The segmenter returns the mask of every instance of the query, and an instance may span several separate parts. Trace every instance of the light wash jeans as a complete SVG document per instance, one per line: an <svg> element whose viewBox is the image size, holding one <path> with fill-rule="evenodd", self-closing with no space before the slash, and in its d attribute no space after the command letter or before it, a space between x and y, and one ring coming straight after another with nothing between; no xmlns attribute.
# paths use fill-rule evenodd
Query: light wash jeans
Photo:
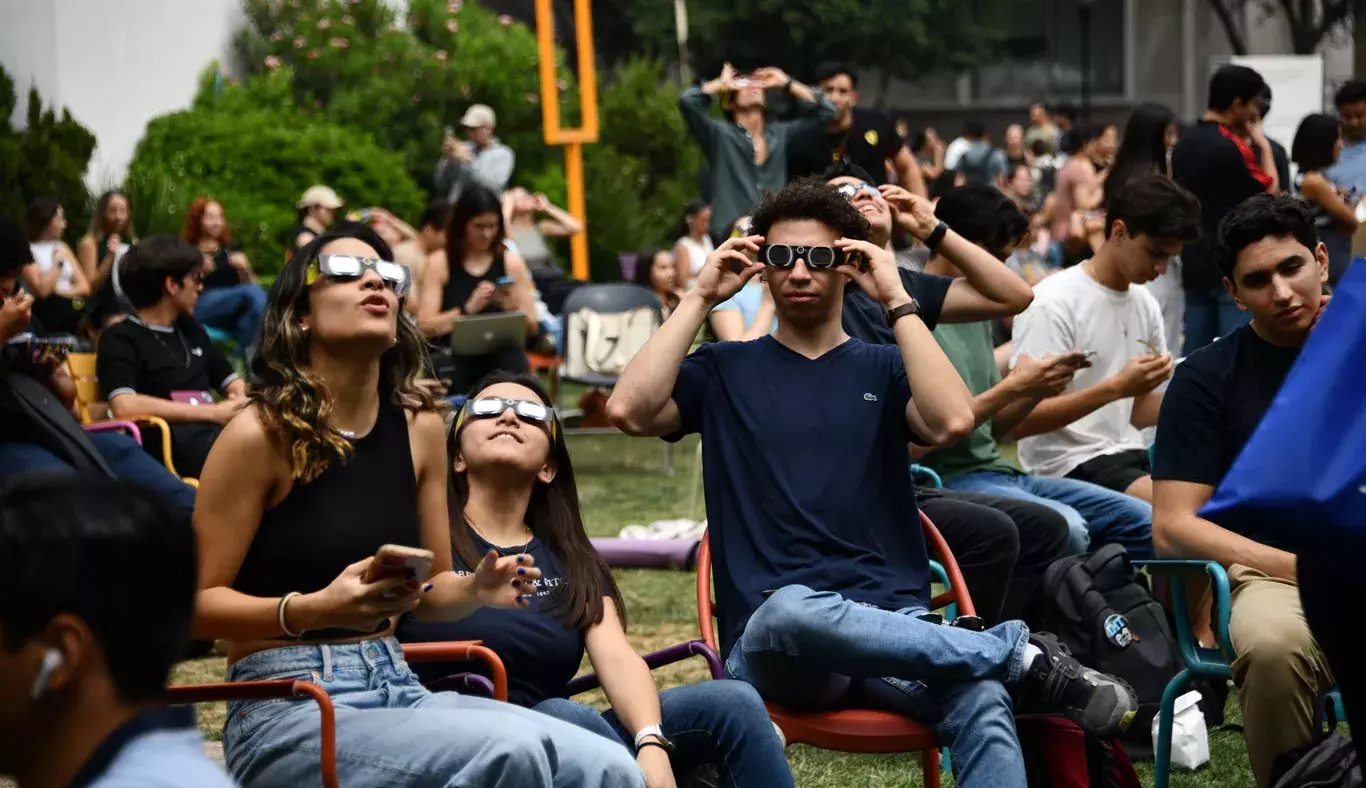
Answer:
<svg viewBox="0 0 1366 788"><path fill-rule="evenodd" d="M287 679L310 681L327 690L335 707L337 765L341 785L449 788L475 786L482 788L576 787L637 788L644 785L643 775L630 753L617 744L570 724L510 704L448 692L432 693L422 687L403 659L400 644L391 637L354 644L285 646L248 655L228 668L228 681ZM223 738L228 772L243 785L288 788L319 785L319 715L311 699L275 699L229 703Z"/></svg>
<svg viewBox="0 0 1366 788"><path fill-rule="evenodd" d="M195 310L195 316L203 324L230 333L242 352L247 357L255 354L267 301L267 291L256 283L243 283L235 285L206 289L200 294Z"/></svg>
<svg viewBox="0 0 1366 788"><path fill-rule="evenodd" d="M832 592L819 592L803 585L788 585L774 592L751 616L739 642L731 649L726 666L729 675L754 685L765 699L795 708L834 708L855 699L912 716L932 729L951 750L955 777L959 788L1026 788L1024 763L1013 720L1013 705L1005 686L1019 681L1028 631L1021 621L1008 621L981 633L920 620L926 609L917 606L893 612L854 602Z"/></svg>
<svg viewBox="0 0 1366 788"><path fill-rule="evenodd" d="M781 741L755 688L741 681L713 680L660 691L662 729L677 749L671 758L676 774L687 774L690 769L709 764L717 765L723 788L746 788L751 785L769 788L786 788L794 785ZM536 705L534 710L583 727L627 747L633 747L633 732L627 730L612 709L600 713L591 707L563 698L550 698Z"/></svg>
<svg viewBox="0 0 1366 788"><path fill-rule="evenodd" d="M1148 559L1156 557L1151 535L1152 507L1146 501L1090 483L1068 478L987 471L978 471L956 477L946 482L947 489L995 495L1032 501L1050 507L1064 516L1068 523L1068 551L1073 554L1084 553L1112 543L1122 545L1133 559Z"/></svg>

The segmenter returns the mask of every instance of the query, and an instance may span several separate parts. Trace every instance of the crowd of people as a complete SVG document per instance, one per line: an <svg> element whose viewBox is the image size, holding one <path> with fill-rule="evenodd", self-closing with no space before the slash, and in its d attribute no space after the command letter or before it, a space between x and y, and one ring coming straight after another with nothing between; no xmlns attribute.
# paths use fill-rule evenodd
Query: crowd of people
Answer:
<svg viewBox="0 0 1366 788"><path fill-rule="evenodd" d="M1043 574L1058 559L1116 544L1134 559L1162 556L1214 560L1230 568L1233 668L1255 780L1271 788L1277 757L1313 740L1318 695L1337 685L1359 714L1356 678L1343 673L1356 642L1318 629L1346 615L1333 570L1315 567L1317 594L1300 595L1298 558L1258 526L1199 514L1278 391L1347 265L1366 164L1366 83L1350 83L1337 94L1338 114L1306 117L1288 155L1261 132L1272 95L1255 70L1226 65L1211 77L1207 114L1187 129L1160 105L1138 106L1123 128L1082 123L1071 108L1030 107L1030 124L1007 127L1000 147L976 121L950 142L858 105L857 73L837 63L819 68L810 87L771 67L742 73L727 63L719 76L682 92L679 111L707 159L703 199L682 208L674 245L634 254L634 280L657 297L665 321L628 363L604 408L621 432L673 441L699 433L722 658L729 678L660 691L625 635L627 607L609 566L588 541L562 415L530 368L527 353L556 348L570 281L547 241L582 231L580 220L513 181L516 154L496 138L494 109L474 104L444 137L432 201L411 225L378 206L340 217L346 203L327 185L307 189L269 292L230 233L229 205L207 195L192 202L181 234L135 238L128 194L107 192L73 252L59 201L36 198L22 222L0 221L0 564L0 769L28 784L298 785L317 779L321 729L308 700L242 700L230 704L223 732L227 776L203 759L187 715L160 705L170 668L197 640L224 644L230 682L290 678L320 685L335 704L337 771L350 784L613 786L793 785L781 738L763 702L816 710L857 702L922 719L950 751L957 785L1026 786L1016 713L1061 713L1090 734L1111 738L1131 726L1139 700L1125 681L1085 666L1043 628ZM479 639L499 655L509 675L507 703L441 690L444 677L481 669L464 663L407 665L401 644ZM947 623L930 614L930 555L916 512L934 521L955 556L978 613ZM90 344L107 417L170 426L165 464L122 431L83 431L99 404L81 399L66 354ZM513 340L467 354L455 338L467 321L501 315L517 325ZM427 550L423 571L389 576L372 572L386 544ZM603 713L567 698L586 654L611 705ZM916 484L915 467L932 470L943 486Z"/></svg>

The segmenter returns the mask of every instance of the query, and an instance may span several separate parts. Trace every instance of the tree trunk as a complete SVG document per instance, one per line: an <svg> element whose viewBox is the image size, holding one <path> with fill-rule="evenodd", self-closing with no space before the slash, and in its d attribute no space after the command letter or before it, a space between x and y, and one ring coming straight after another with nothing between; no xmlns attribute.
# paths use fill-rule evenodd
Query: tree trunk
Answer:
<svg viewBox="0 0 1366 788"><path fill-rule="evenodd" d="M1245 38L1234 17L1234 10L1227 5L1225 0L1208 0L1209 4L1225 33L1234 55L1244 55L1248 54ZM1239 8L1243 7L1241 3L1234 3Z"/></svg>

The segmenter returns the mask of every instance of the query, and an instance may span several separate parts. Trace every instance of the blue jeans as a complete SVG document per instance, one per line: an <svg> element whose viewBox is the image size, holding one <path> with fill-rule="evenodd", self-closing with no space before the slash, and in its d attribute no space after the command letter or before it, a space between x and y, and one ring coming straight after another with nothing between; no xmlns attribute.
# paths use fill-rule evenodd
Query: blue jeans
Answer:
<svg viewBox="0 0 1366 788"><path fill-rule="evenodd" d="M753 687L743 682L720 680L677 687L660 692L663 731L677 748L671 759L677 773L683 774L700 765L715 764L720 770L721 784L730 788L761 786L780 788L794 785L782 745L760 697ZM588 706L564 698L552 698L535 705L534 710L579 726L632 748L634 733L626 729L611 709L601 713Z"/></svg>
<svg viewBox="0 0 1366 788"><path fill-rule="evenodd" d="M1185 338L1182 356L1186 356L1250 321L1250 315L1239 308L1224 288L1220 287L1206 291L1186 291Z"/></svg>
<svg viewBox="0 0 1366 788"><path fill-rule="evenodd" d="M774 592L751 616L739 641L732 649L725 665L730 676L753 684L763 698L794 708L832 708L854 699L912 716L932 729L951 750L956 782L962 788L1026 787L1023 758L1014 725L1012 702L1005 685L1019 681L1028 631L1021 621L1008 621L981 633L920 620L923 606L891 612L847 600L834 592L819 592L805 586L789 585Z"/></svg>
<svg viewBox="0 0 1366 788"><path fill-rule="evenodd" d="M174 502L192 513L195 503L195 489L186 484L145 452L133 438L123 433L111 432L87 433L88 439L119 478L137 484ZM2 443L0 447L0 478L15 476L28 472L73 471L71 466L42 446L28 443Z"/></svg>
<svg viewBox="0 0 1366 788"><path fill-rule="evenodd" d="M267 300L266 291L259 285L251 282L235 285L206 289L200 294L195 311L196 318L203 324L230 333L244 353L250 355L249 351L254 351L258 341Z"/></svg>
<svg viewBox="0 0 1366 788"><path fill-rule="evenodd" d="M310 681L327 690L335 707L337 765L340 784L365 786L522 788L526 786L641 787L644 775L625 749L577 727L510 704L448 692L433 693L423 688L402 657L401 646L391 637L354 644L286 646L250 654L228 667L228 681L287 679ZM223 739L228 772L242 785L290 788L319 784L319 716L314 702L306 698L232 702L228 707Z"/></svg>
<svg viewBox="0 0 1366 788"><path fill-rule="evenodd" d="M1068 522L1068 551L1074 555L1114 543L1122 545L1133 559L1146 559L1155 557L1151 534L1152 508L1150 504L1137 498L1087 482L1067 478L987 471L978 471L956 477L945 483L948 489L1028 500L1050 507L1061 514Z"/></svg>

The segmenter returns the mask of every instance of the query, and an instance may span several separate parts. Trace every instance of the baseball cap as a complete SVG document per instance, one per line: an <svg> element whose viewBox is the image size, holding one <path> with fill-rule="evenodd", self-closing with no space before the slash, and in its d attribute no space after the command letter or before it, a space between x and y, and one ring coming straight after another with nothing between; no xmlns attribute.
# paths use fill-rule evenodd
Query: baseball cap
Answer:
<svg viewBox="0 0 1366 788"><path fill-rule="evenodd" d="M468 128L491 127L496 126L496 116L492 108L483 104L476 104L469 107L462 118L461 125Z"/></svg>
<svg viewBox="0 0 1366 788"><path fill-rule="evenodd" d="M301 208L318 206L335 210L343 206L344 202L331 187L320 185L314 185L306 190L296 207Z"/></svg>

